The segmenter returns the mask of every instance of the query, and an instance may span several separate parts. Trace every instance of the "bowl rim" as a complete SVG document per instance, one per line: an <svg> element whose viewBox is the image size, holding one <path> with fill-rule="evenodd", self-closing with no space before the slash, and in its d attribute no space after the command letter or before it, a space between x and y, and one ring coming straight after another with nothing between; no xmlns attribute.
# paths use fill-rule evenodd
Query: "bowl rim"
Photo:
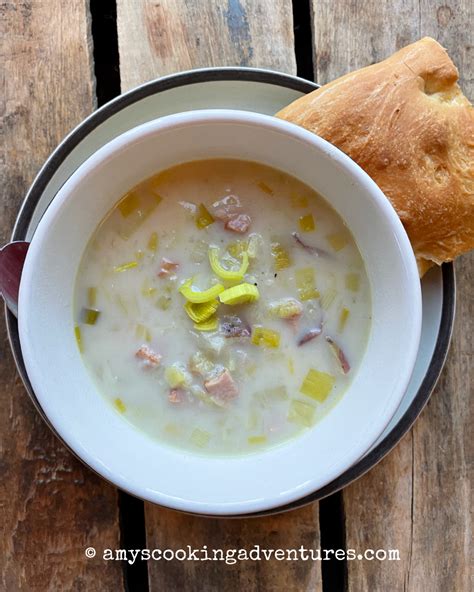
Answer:
<svg viewBox="0 0 474 592"><path fill-rule="evenodd" d="M61 208L63 201L67 201L68 192L71 186L86 174L87 166L97 166L101 159L106 159L123 145L127 145L136 137L141 137L146 129L153 134L156 126L173 125L177 123L184 125L198 121L226 121L264 124L309 142L318 149L330 153L339 164L354 177L361 181L374 200L378 200L377 205L391 225L403 250L405 262L409 266L410 289L414 290L413 314L414 338L415 345L411 347L409 365L411 369L400 384L398 401L393 410L397 407L413 370L419 340L421 324L421 294L415 260L412 249L402 225L390 203L373 181L349 158L329 143L299 127L266 115L233 110L202 110L171 115L143 124L119 136L104 146L87 160L71 177L55 198L37 229L25 267L25 284L32 278L29 262L36 255L35 251L40 242L42 229L47 228L48 219L54 216L56 210ZM200 503L198 507L187 501L183 504L174 505L169 503L169 499L158 499L154 496L150 501L192 512L218 514L228 514L228 508L216 512L215 503L211 511ZM146 499L150 499L140 487L131 489L129 485L118 481L115 475L104 475L104 470L98 469L90 459L85 459L80 455L81 459L101 474L123 489ZM265 499L261 504L235 504L243 507L232 509L232 513L263 511L273 508ZM25 365L28 366L28 343L22 318L27 319L25 314L20 314L20 338L22 342L22 349L25 354ZM36 392L41 391L41 385L37 383L36 377L29 376ZM286 499L279 498L279 502L292 502L301 497L301 489L298 495ZM72 448L76 448L54 422L56 429ZM380 435L386 424L383 424L372 442ZM333 478L337 478L352 465L349 465ZM20 291L20 312L22 309L22 296ZM355 463L360 455L353 459Z"/></svg>

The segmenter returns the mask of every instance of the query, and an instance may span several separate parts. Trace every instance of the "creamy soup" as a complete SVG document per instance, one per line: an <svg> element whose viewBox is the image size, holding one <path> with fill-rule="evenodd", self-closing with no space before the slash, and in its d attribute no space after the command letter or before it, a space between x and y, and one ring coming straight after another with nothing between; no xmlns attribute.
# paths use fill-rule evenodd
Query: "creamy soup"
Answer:
<svg viewBox="0 0 474 592"><path fill-rule="evenodd" d="M182 164L146 180L128 192L102 222L87 247L78 272L75 297L75 335L85 363L103 395L124 418L154 438L191 451L212 454L242 454L271 447L310 429L342 397L363 357L370 326L370 288L363 261L351 233L333 209L315 191L289 175L257 163L235 160L206 160Z"/></svg>

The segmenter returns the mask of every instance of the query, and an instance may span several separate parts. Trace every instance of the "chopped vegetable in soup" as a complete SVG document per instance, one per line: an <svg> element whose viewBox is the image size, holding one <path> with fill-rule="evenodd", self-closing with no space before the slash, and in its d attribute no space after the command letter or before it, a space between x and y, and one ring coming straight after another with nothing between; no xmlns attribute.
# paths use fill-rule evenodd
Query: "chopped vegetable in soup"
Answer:
<svg viewBox="0 0 474 592"><path fill-rule="evenodd" d="M310 429L336 404L347 388L362 359L370 327L370 289L364 265L352 235L335 211L313 190L291 176L257 163L222 159L187 163L162 172L127 192L94 233L83 257L76 282L74 332L78 347L101 392L120 415L154 438L200 454L244 454L270 448Z"/></svg>

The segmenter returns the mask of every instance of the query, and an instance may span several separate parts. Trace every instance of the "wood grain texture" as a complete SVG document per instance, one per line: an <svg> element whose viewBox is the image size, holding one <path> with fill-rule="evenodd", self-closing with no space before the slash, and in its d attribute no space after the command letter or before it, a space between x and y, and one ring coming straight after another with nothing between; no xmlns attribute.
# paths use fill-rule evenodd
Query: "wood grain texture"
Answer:
<svg viewBox="0 0 474 592"><path fill-rule="evenodd" d="M451 349L442 377L428 405L412 430L380 465L344 491L347 546L358 550L368 548L400 549L400 562L352 561L348 563L348 589L353 592L380 590L422 591L469 590L469 543L472 539L470 488L472 484L473 444L469 429L472 406L469 399L473 391L474 254L469 254L456 262L458 291L457 316ZM346 0L335 3L324 0L313 0L315 76L321 84L354 69L378 61L404 45L426 35L431 35L444 45L459 68L463 90L472 101L474 93L473 66L474 54L473 15L474 5L468 0L453 2L368 0L361 11L358 3Z"/></svg>
<svg viewBox="0 0 474 592"><path fill-rule="evenodd" d="M0 328L0 398L1 470L0 493L0 589L6 591L123 590L121 567L98 559L86 559L83 549L94 545L101 555L103 546L116 547L119 540L117 501L116 491L80 464L55 438L34 409L18 377L9 349L3 317ZM56 3L37 1L12 2L1 0L0 5L0 53L2 57L0 111L1 148L0 159L0 235L2 244L9 238L18 209L27 188L43 161L65 134L94 108L94 91L89 34L88 3L84 0Z"/></svg>
<svg viewBox="0 0 474 592"><path fill-rule="evenodd" d="M117 0L121 82L124 90L158 76L189 68L224 65L258 66L291 72L295 71L291 2L287 0L241 0L194 2L166 0L159 2L128 0ZM210 519L187 516L147 504L146 508L147 538L149 548L185 548L189 544L196 548L223 549L244 548L250 550L256 544L268 549L300 547L319 548L318 504L282 516L241 520ZM316 562L243 561L231 566L221 562L174 562L152 561L148 565L151 592L164 590L211 591L241 589L263 592L321 590L320 564Z"/></svg>
<svg viewBox="0 0 474 592"><path fill-rule="evenodd" d="M292 22L292 0L206 0L201 2L181 0L117 0L117 7L121 80L122 92L151 79L177 71L210 66L256 66L292 73L296 71Z"/></svg>
<svg viewBox="0 0 474 592"><path fill-rule="evenodd" d="M148 505L146 510L148 543L150 547L163 549L187 549L188 544L194 549L206 548L212 558L214 549L226 551L244 548L248 553L259 548L263 558L262 550L298 549L302 546L315 551L319 550L319 535L318 504L313 504L302 509L278 516L248 519L209 519L190 516ZM319 561L285 560L256 560L254 555L254 559L238 561L234 564L223 561L189 561L181 562L176 559L161 565L157 562L152 562L150 573L150 592L159 592L163 590L182 590L188 592L213 592L245 590L245 592L297 592L321 590L320 565ZM204 556L201 552L198 557Z"/></svg>

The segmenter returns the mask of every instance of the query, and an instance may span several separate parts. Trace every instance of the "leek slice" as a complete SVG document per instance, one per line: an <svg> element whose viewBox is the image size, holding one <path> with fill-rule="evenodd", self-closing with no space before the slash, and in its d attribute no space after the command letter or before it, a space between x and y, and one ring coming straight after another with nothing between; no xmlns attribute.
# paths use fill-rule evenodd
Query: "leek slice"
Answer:
<svg viewBox="0 0 474 592"><path fill-rule="evenodd" d="M164 374L165 379L171 388L175 388L189 384L190 380L189 373L182 367L177 364L173 364L165 369Z"/></svg>
<svg viewBox="0 0 474 592"><path fill-rule="evenodd" d="M97 288L95 287L91 287L89 288L88 289L88 305L91 309L92 308L96 306L97 298Z"/></svg>
<svg viewBox="0 0 474 592"><path fill-rule="evenodd" d="M217 310L219 306L219 303L217 299L211 301L198 304L190 302L187 302L184 307L189 317L196 323L200 323L210 318Z"/></svg>
<svg viewBox="0 0 474 592"><path fill-rule="evenodd" d="M158 245L158 236L156 232L153 232L150 236L150 237L147 244L147 249L153 252L156 252Z"/></svg>
<svg viewBox="0 0 474 592"><path fill-rule="evenodd" d="M339 332L342 332L347 322L348 318L350 314L350 310L348 308L344 307L343 307L340 314L339 319Z"/></svg>
<svg viewBox="0 0 474 592"><path fill-rule="evenodd" d="M311 427L314 423L315 408L311 405L305 402L293 398L290 405L287 417L287 421L301 425L305 427Z"/></svg>
<svg viewBox="0 0 474 592"><path fill-rule="evenodd" d="M333 250L337 252L343 249L348 243L348 238L345 234L341 233L330 234L326 237Z"/></svg>
<svg viewBox="0 0 474 592"><path fill-rule="evenodd" d="M214 331L217 329L218 325L218 320L216 314L208 319L199 323L194 323L194 328L200 331Z"/></svg>
<svg viewBox="0 0 474 592"><path fill-rule="evenodd" d="M318 290L316 290L315 285L315 270L312 268L303 268L296 270L295 275L296 283L298 290L300 299L304 301L319 298L320 295Z"/></svg>
<svg viewBox="0 0 474 592"><path fill-rule="evenodd" d="M346 288L351 291L356 292L359 290L360 279L358 274L354 273L350 273L346 275L345 282Z"/></svg>
<svg viewBox="0 0 474 592"><path fill-rule="evenodd" d="M252 436L248 437L247 442L248 440L248 444L255 445L257 445L265 443L267 441L267 437L264 435L261 435L257 436Z"/></svg>
<svg viewBox="0 0 474 592"><path fill-rule="evenodd" d="M204 430L198 429L200 428L195 428L192 433L190 439L192 443L201 448L205 447L208 443L210 439L211 435L210 433Z"/></svg>
<svg viewBox="0 0 474 592"><path fill-rule="evenodd" d="M81 353L85 350L83 350L83 345L81 331L80 327L76 325L74 329L75 337L78 348Z"/></svg>
<svg viewBox="0 0 474 592"><path fill-rule="evenodd" d="M249 266L249 259L246 251L242 251L242 262L240 268L237 270L227 270L220 264L219 255L219 247L211 247L208 252L211 268L218 277L227 281L241 281L243 278Z"/></svg>
<svg viewBox="0 0 474 592"><path fill-rule="evenodd" d="M303 394L321 403L324 402L330 393L334 385L335 379L332 375L312 369L310 369L305 378L301 386L300 391Z"/></svg>
<svg viewBox="0 0 474 592"><path fill-rule="evenodd" d="M166 309L167 311L171 304L171 298L172 297L163 295L158 298L158 299L156 303L156 306L160 309L165 311Z"/></svg>
<svg viewBox="0 0 474 592"><path fill-rule="evenodd" d="M119 273L123 272L136 267L138 266L138 262L136 261L131 261L115 267L114 268L114 272Z"/></svg>
<svg viewBox="0 0 474 592"><path fill-rule="evenodd" d="M327 310L328 310L334 301L335 298L337 294L336 290L332 288L329 288L323 295L320 300L320 302L322 309Z"/></svg>
<svg viewBox="0 0 474 592"><path fill-rule="evenodd" d="M86 324L91 325L95 325L100 315L101 314L99 310L87 308L84 308L82 311L83 322Z"/></svg>
<svg viewBox="0 0 474 592"><path fill-rule="evenodd" d="M310 232L315 230L315 224L314 219L312 214L306 214L308 215L301 216L299 219L299 226L302 232Z"/></svg>
<svg viewBox="0 0 474 592"><path fill-rule="evenodd" d="M151 342L152 338L151 333L148 328L141 324L136 324L135 334L137 338L142 339L148 342Z"/></svg>
<svg viewBox="0 0 474 592"><path fill-rule="evenodd" d="M243 283L223 291L218 295L221 303L229 305L234 305L253 302L259 299L259 292L257 287L252 284L247 283Z"/></svg>
<svg viewBox="0 0 474 592"><path fill-rule="evenodd" d="M307 208L308 206L308 198L305 196L298 194L300 193L293 192L290 196L291 203L294 208Z"/></svg>
<svg viewBox="0 0 474 592"><path fill-rule="evenodd" d="M282 269L289 268L292 262L288 252L281 244L277 242L272 242L271 249L274 260L274 267L276 271L281 271Z"/></svg>
<svg viewBox="0 0 474 592"><path fill-rule="evenodd" d="M273 189L267 184L263 181L259 181L258 183L257 181L257 186L265 193L269 195L273 195L274 193Z"/></svg>
<svg viewBox="0 0 474 592"><path fill-rule="evenodd" d="M114 401L114 405L118 412L123 413L126 411L126 407L122 400L119 398L115 398Z"/></svg>
<svg viewBox="0 0 474 592"><path fill-rule="evenodd" d="M122 216L125 218L131 215L135 211L139 208L140 202L139 198L136 192L132 191L127 193L117 206Z"/></svg>
<svg viewBox="0 0 474 592"><path fill-rule="evenodd" d="M214 222L214 218L210 212L207 209L203 203L199 204L195 220L196 225L198 229L203 229L205 228Z"/></svg>
<svg viewBox="0 0 474 592"><path fill-rule="evenodd" d="M225 289L223 285L218 283L203 291L193 290L192 285L192 279L188 279L179 289L179 292L189 301L193 303L204 303L216 299Z"/></svg>
<svg viewBox="0 0 474 592"><path fill-rule="evenodd" d="M244 240L238 240L228 244L226 250L233 258L237 259L241 258L244 251L247 251L248 247L248 241Z"/></svg>
<svg viewBox="0 0 474 592"><path fill-rule="evenodd" d="M276 331L259 326L254 326L252 333L251 342L255 345L259 346L263 346L271 348L278 348L280 343L280 334Z"/></svg>
<svg viewBox="0 0 474 592"><path fill-rule="evenodd" d="M294 298L285 298L277 301L271 302L269 306L269 311L274 315L280 318L285 319L290 319L298 316L302 314L303 308L300 302Z"/></svg>

